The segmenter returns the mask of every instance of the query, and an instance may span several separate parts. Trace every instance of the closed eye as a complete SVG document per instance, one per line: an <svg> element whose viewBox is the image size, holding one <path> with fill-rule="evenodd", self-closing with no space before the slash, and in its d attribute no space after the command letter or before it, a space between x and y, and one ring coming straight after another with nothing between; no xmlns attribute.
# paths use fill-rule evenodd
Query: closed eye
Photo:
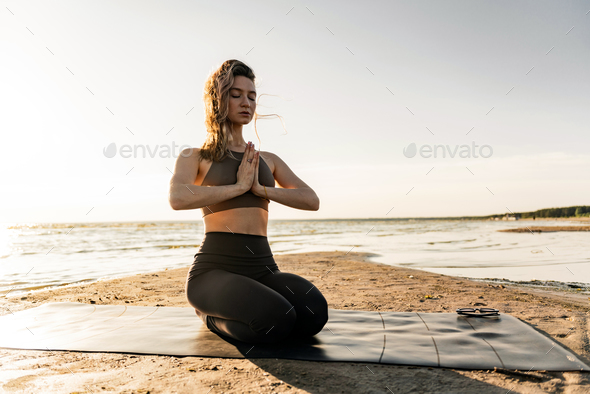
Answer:
<svg viewBox="0 0 590 394"><path fill-rule="evenodd" d="M240 98L240 96L232 96L230 97L236 98ZM252 101L255 101L255 98L248 98Z"/></svg>

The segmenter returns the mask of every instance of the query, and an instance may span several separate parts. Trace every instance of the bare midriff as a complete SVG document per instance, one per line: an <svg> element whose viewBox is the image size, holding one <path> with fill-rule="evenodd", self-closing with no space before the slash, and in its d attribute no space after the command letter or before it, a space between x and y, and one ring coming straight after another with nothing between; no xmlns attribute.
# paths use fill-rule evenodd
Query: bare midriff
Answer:
<svg viewBox="0 0 590 394"><path fill-rule="evenodd" d="M218 231L258 235L267 236L268 211L258 207L243 207L217 212L207 215L203 218L205 226L205 233L214 231Z"/></svg>
<svg viewBox="0 0 590 394"><path fill-rule="evenodd" d="M267 236L268 216L268 211L259 207L241 207L232 209L216 212L203 217L205 227L204 232L222 232L237 233ZM204 179L212 164L211 161L202 160L199 164L199 169L197 177L195 181L195 185L201 186ZM269 168L274 172L274 165L268 161Z"/></svg>

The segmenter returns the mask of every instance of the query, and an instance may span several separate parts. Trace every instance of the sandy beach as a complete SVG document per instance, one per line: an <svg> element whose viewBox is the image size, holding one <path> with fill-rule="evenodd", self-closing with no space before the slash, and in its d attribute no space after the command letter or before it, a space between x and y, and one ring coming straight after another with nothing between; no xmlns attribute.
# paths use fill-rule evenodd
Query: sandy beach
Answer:
<svg viewBox="0 0 590 394"><path fill-rule="evenodd" d="M99 353L29 351L0 349L0 392L113 393L254 393L292 392L297 393L378 393L439 392L534 393L548 392L587 393L590 386L590 373L498 370L460 370L410 366L380 365L346 362L330 363L275 359L225 359L219 358L146 356ZM376 311L452 312L459 307L492 307L518 318L578 355L583 362L590 363L589 317L589 296L576 289L547 289L516 284L503 284L441 275L422 271L367 262L368 255L359 253L322 252L281 255L275 255L275 260L282 271L295 273L308 279L323 292L331 308ZM71 302L157 306L188 306L184 293L187 267L74 286L69 286L9 296L0 300L2 315L38 306L50 302Z"/></svg>

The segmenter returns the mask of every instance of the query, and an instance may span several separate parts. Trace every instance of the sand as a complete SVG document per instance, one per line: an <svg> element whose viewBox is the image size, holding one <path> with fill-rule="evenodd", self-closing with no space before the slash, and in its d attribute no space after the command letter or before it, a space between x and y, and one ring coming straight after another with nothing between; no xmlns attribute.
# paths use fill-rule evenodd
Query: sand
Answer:
<svg viewBox="0 0 590 394"><path fill-rule="evenodd" d="M145 356L98 353L29 351L0 349L0 392L91 393L386 393L432 392L539 393L545 392L586 393L590 391L590 372L564 372L493 370L468 370L342 362L316 362L275 359L233 359L194 357ZM274 256L281 270L303 276L316 285L326 297L330 308L377 311L453 312L457 307L480 306L493 307L522 320L578 355L585 363L590 363L589 318L589 297L578 289L548 290L519 285L490 283L367 262L369 255L360 253L324 252ZM1 315L38 306L50 302L72 302L161 306L187 306L183 290L188 267L75 286L62 287L1 298Z"/></svg>

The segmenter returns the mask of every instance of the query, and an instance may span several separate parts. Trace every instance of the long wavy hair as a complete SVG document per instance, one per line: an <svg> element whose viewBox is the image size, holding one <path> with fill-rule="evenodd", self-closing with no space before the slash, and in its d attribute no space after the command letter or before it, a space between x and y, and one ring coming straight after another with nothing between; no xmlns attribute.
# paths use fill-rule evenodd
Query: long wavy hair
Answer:
<svg viewBox="0 0 590 394"><path fill-rule="evenodd" d="M205 123L207 135L206 139L201 148L200 155L201 159L216 161L221 161L227 153L232 157L237 160L228 148L228 143L232 141L233 122L228 118L229 108L229 92L234 82L236 76L243 76L248 78L255 84L255 75L252 69L241 61L234 59L226 61L218 68L210 74L206 81L203 96L205 111ZM257 118L265 118L271 116L275 116L279 118L284 127L283 118L277 114L259 115L255 110L254 117L254 129L259 142L258 149L260 149L260 139L257 131L256 124ZM257 97L257 107L258 101L262 95Z"/></svg>

